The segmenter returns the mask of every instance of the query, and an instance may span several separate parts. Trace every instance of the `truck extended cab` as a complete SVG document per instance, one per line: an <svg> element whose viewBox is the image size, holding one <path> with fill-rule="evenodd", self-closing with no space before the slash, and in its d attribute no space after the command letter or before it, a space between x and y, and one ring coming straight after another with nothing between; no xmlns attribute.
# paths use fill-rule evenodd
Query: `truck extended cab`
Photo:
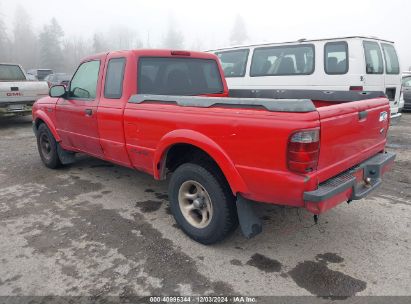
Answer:
<svg viewBox="0 0 411 304"><path fill-rule="evenodd" d="M14 64L4 64L0 63L0 117L6 117L31 114L32 110L32 106L35 101L40 98L48 95L48 86L46 82L34 81L29 81L21 66Z"/></svg>
<svg viewBox="0 0 411 304"><path fill-rule="evenodd" d="M63 86L52 86L49 97L38 100L33 107L33 126L41 159L47 167L54 168L74 161L75 152L82 152L124 166L146 172L158 180L165 179L170 175L169 196L172 213L184 232L199 243L210 244L221 240L240 223L243 233L249 238L261 231L261 224L252 209L253 201L305 208L316 216L344 201L359 200L380 184L382 176L394 163L395 154L384 152L390 117L389 101L382 92L294 92L293 98L283 98L281 92L263 91L248 92L249 96L228 97L228 90L217 56L208 53L166 50L132 50L106 53L88 57L80 64L67 89Z"/></svg>

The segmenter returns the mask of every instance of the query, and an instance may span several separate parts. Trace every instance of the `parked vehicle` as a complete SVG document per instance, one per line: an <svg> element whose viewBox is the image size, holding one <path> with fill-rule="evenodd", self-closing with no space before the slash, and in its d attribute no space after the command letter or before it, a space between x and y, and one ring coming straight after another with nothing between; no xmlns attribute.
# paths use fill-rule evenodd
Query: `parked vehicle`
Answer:
<svg viewBox="0 0 411 304"><path fill-rule="evenodd" d="M44 80L48 83L49 87L50 87L54 85L58 85L60 84L65 85L67 86L71 79L72 75L64 73L54 73L46 76Z"/></svg>
<svg viewBox="0 0 411 304"><path fill-rule="evenodd" d="M392 166L395 155L384 150L390 117L388 100L382 93L337 92L333 95L328 92L317 91L317 100L264 98L265 91L254 98L230 98L220 63L214 54L196 52L161 50L131 50L95 55L83 60L73 77L68 88L58 84L50 89L50 96L37 101L33 108L33 126L41 159L47 167L52 168L73 162L75 152L82 152L117 164L146 172L158 180L169 178L169 196L172 213L184 232L198 242L209 244L222 240L239 222L244 235L251 237L261 231L261 222L253 211L253 201L305 208L316 215L320 214L342 202L363 198L380 184L382 176Z"/></svg>
<svg viewBox="0 0 411 304"><path fill-rule="evenodd" d="M372 37L356 37L351 37L311 40L302 39L294 42L278 43L271 43L255 45L232 47L209 51L218 55L221 61L228 84L230 90L251 90L256 89L291 90L327 90L380 91L385 92L390 101L391 111L391 118L395 119L401 116L399 107L401 80L399 62L393 42Z"/></svg>
<svg viewBox="0 0 411 304"><path fill-rule="evenodd" d="M27 74L33 75L37 80L44 80L48 75L53 73L53 70L51 69L31 69L27 71Z"/></svg>
<svg viewBox="0 0 411 304"><path fill-rule="evenodd" d="M35 101L40 98L48 95L48 87L45 82L33 81L28 79L21 66L14 64L10 64L0 63L0 117L6 117L31 114L32 106Z"/></svg>
<svg viewBox="0 0 411 304"><path fill-rule="evenodd" d="M411 111L411 73L405 73L403 74L402 85L402 89L404 104L404 110L407 111Z"/></svg>

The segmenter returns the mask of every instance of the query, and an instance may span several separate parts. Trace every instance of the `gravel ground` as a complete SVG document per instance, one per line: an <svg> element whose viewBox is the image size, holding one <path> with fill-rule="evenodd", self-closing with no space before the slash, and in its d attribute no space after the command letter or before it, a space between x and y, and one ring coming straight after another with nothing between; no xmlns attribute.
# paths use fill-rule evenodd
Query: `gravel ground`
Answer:
<svg viewBox="0 0 411 304"><path fill-rule="evenodd" d="M56 171L44 167L39 158L29 117L0 120L0 296L22 295L123 296L224 294L229 295L314 295L319 296L384 295L411 295L411 226L411 114L405 114L399 124L391 128L389 138L389 150L397 152L396 166L385 177L383 185L368 198L348 204L342 204L320 217L319 225L313 225L312 216L304 210L277 206L258 205L257 210L264 223L264 232L251 240L244 239L238 230L224 242L213 246L203 246L192 241L180 231L169 211L166 192L166 182L156 182L148 175L81 155L75 164Z"/></svg>

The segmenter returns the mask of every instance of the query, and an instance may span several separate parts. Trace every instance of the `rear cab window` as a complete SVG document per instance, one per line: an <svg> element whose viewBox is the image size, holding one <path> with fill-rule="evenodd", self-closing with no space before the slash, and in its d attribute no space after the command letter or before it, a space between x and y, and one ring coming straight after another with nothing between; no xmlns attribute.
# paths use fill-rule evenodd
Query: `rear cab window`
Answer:
<svg viewBox="0 0 411 304"><path fill-rule="evenodd" d="M363 43L366 65L366 73L369 74L383 74L384 70L383 65L383 61L381 51L378 43L377 42L367 41L363 41Z"/></svg>
<svg viewBox="0 0 411 304"><path fill-rule="evenodd" d="M137 77L138 93L143 94L174 95L180 95L191 96L207 94L220 94L224 92L224 88L217 62L212 59L186 58L158 57L140 57L138 63L138 73Z"/></svg>
<svg viewBox="0 0 411 304"><path fill-rule="evenodd" d="M324 67L326 74L336 75L341 74L346 74L349 68L348 57L348 44L344 40L339 42L329 42L325 44L324 49Z"/></svg>
<svg viewBox="0 0 411 304"><path fill-rule="evenodd" d="M381 44L383 51L384 55L385 63L386 74L394 74L396 75L400 73L400 69L399 62L396 52L396 51L393 45L385 43Z"/></svg>
<svg viewBox="0 0 411 304"><path fill-rule="evenodd" d="M250 76L254 77L257 76L271 76L294 75L309 75L314 72L315 62L314 63L315 54L314 45L310 44L304 44L300 45L292 45L268 47L256 48L254 51L251 64Z"/></svg>
<svg viewBox="0 0 411 304"><path fill-rule="evenodd" d="M18 65L0 64L0 81L22 81L26 80L26 78L23 72L19 66Z"/></svg>
<svg viewBox="0 0 411 304"><path fill-rule="evenodd" d="M237 50L221 52L214 53L219 57L224 73L225 77L243 77L245 74L247 62L249 51L248 49L240 49L242 50Z"/></svg>

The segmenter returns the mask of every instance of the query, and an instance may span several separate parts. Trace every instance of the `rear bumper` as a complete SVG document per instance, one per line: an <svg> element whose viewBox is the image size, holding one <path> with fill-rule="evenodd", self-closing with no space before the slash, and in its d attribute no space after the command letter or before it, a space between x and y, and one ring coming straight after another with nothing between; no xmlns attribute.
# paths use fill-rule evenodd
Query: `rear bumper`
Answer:
<svg viewBox="0 0 411 304"><path fill-rule="evenodd" d="M342 202L362 199L381 184L383 174L392 167L396 155L393 153L387 152L385 153L379 153L353 168L342 173L320 184L317 190L305 192L303 196L306 209L315 214L319 214L333 207Z"/></svg>
<svg viewBox="0 0 411 304"><path fill-rule="evenodd" d="M391 115L390 119L390 123L393 125L397 124L400 120L402 115L400 111L399 111L396 113Z"/></svg>
<svg viewBox="0 0 411 304"><path fill-rule="evenodd" d="M21 115L27 115L31 114L34 101L22 101L24 102L8 103L0 103L0 117L9 117Z"/></svg>

